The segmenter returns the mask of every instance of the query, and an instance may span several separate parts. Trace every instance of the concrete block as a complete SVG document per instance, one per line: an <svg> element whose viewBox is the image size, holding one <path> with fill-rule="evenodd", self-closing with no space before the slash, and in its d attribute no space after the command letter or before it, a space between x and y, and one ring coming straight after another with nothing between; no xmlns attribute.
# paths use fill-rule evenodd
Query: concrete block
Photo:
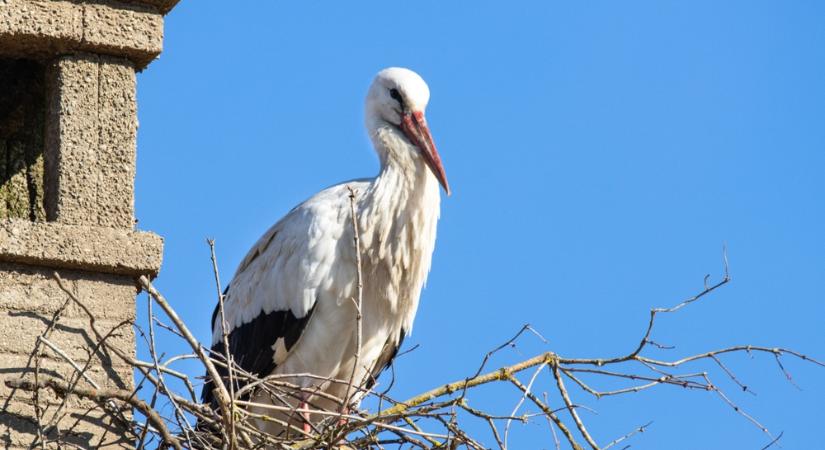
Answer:
<svg viewBox="0 0 825 450"><path fill-rule="evenodd" d="M133 276L140 275L155 275L159 271L162 259L162 239L153 233L110 228L67 225L56 223L35 223L22 220L0 220L0 262L8 262L92 271Z"/></svg>
<svg viewBox="0 0 825 450"><path fill-rule="evenodd" d="M50 72L50 93L46 134L46 172L45 176L46 210L48 220L69 224L96 224L98 209L96 204L97 190L97 150L100 131L98 125L98 101L99 57L91 55L74 55L59 58Z"/></svg>
<svg viewBox="0 0 825 450"><path fill-rule="evenodd" d="M5 362L4 370L0 374L0 399L3 403L3 411L0 415L0 447L5 448L31 448L36 439L35 425L36 421L35 401L39 405L41 412L41 424L57 424L58 427L45 427L46 437L55 442L45 448L62 448L57 443L74 444L67 448L95 448L104 447L115 448L128 447L130 442L125 431L91 401L73 396L67 398L62 408L63 398L48 390L40 391L36 399L32 392L8 388L5 384L5 380L26 380L33 381L36 367L34 360L25 356L0 354L0 358ZM46 360L42 360L38 377L42 379L51 377L68 382L77 379L77 371L67 363ZM85 373L102 388L107 389L119 388L111 381L113 376L129 377L129 372L121 372L114 375L99 367L92 367ZM81 377L77 385L89 389L92 385ZM123 410L125 417L131 417L131 412L127 409Z"/></svg>
<svg viewBox="0 0 825 450"><path fill-rule="evenodd" d="M124 367L125 363L118 356L103 348L98 348L98 340L92 331L86 319L64 317L57 322L49 339L67 355L79 364L84 364L88 361L97 366ZM36 347L38 337L46 331L52 319L52 315L23 311L0 311L0 354L30 355ZM128 353L134 345L134 333L131 323L97 320L95 326L106 338L107 343ZM51 360L60 360L58 354L50 350L46 353Z"/></svg>
<svg viewBox="0 0 825 450"><path fill-rule="evenodd" d="M86 1L32 0L3 0L0 4L0 54L18 56L46 58L71 52L90 52L129 58L141 69L158 56L162 49L163 29L163 18L156 5L140 2Z"/></svg>
<svg viewBox="0 0 825 450"><path fill-rule="evenodd" d="M97 168L99 172L97 191L98 225L111 227L130 228L134 227L134 184L136 157L137 111L135 87L136 83L134 66L129 62L119 59L102 57L100 61L99 70L98 126L99 131Z"/></svg>
<svg viewBox="0 0 825 450"><path fill-rule="evenodd" d="M46 213L49 220L67 224L97 225L109 227L130 228L134 227L133 206L133 185L137 124L134 66L127 60L89 55L74 55L59 58L50 73L49 83L52 87L49 102L49 117L46 130Z"/></svg>
<svg viewBox="0 0 825 450"><path fill-rule="evenodd" d="M0 263L0 311L12 312L25 312L50 317L59 310L69 297L58 285L53 275L55 269L8 263ZM131 277L80 271L60 270L60 276L68 288L82 301L89 312L97 318L108 321L133 320L135 316L134 302L137 291L134 281ZM64 313L65 317L84 319L88 318L87 312L71 301Z"/></svg>
<svg viewBox="0 0 825 450"><path fill-rule="evenodd" d="M122 3L109 2L105 3L83 3L83 46L87 51L93 49L97 53L125 56L140 62L148 54L156 56L162 52L163 30L163 18L154 10L141 5Z"/></svg>
<svg viewBox="0 0 825 450"><path fill-rule="evenodd" d="M114 369L97 365L88 367L84 372L86 376L79 376L77 370L67 361L41 357L38 377L51 378L68 383L77 383L77 386L88 389L94 387L87 379L91 379L102 389L128 389L133 386L131 369L123 367ZM9 401L5 412L23 412L36 402L33 392L11 388L5 385L5 380L23 380L34 381L37 368L36 360L32 355L0 354L0 358L4 361L4 369L0 374L0 399L13 399L14 402ZM56 406L62 403L62 398L50 390L45 390L38 395L41 407ZM91 401L78 398L71 398L66 401L70 407L90 407L95 404ZM13 403L22 403L19 407L10 406ZM77 363L83 369L82 361Z"/></svg>
<svg viewBox="0 0 825 450"><path fill-rule="evenodd" d="M83 10L73 3L66 1L4 0L0 5L0 47L7 52L33 54L65 51L81 42L83 33L82 18Z"/></svg>

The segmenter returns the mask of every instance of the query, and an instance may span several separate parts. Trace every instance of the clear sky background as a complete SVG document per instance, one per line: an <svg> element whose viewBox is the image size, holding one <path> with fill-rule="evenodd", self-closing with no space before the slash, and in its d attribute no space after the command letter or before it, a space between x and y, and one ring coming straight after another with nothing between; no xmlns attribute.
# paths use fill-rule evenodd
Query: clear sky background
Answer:
<svg viewBox="0 0 825 450"><path fill-rule="evenodd" d="M700 290L705 273L717 281L723 272L722 247L727 242L732 283L705 300L659 322L654 339L677 349L650 353L668 358L735 344L785 346L825 359L825 3L817 1L743 1L447 2L223 2L183 0L167 17L164 55L139 76L139 146L136 202L139 227L165 237L165 261L157 284L201 339L210 341L209 319L216 297L205 237L216 238L224 285L251 244L290 208L328 185L377 173L377 162L362 125L363 98L374 74L386 65L411 67L428 81L432 94L427 116L455 194L444 200L433 266L412 334L404 347L421 346L398 361L394 396L400 399L473 373L484 354L529 322L549 340L548 345L530 337L492 362L500 366L550 349L566 356L607 357L629 352L642 336L650 307L672 305ZM574 390L573 398L599 412L581 412L598 442L605 443L652 419L655 424L629 442L637 449L760 449L770 439L710 393L664 387L641 394L596 400ZM710 365L688 367L685 371L709 368L714 379L741 406L781 438L785 449L824 448L825 369L784 358L798 388L787 382L770 355L724 359L757 396L744 393ZM541 421L512 429L511 448L553 448L546 424ZM471 401L508 414L519 394L503 386L474 393ZM168 354L185 350L176 340L163 338L159 346ZM539 389L552 390L552 377L541 376Z"/></svg>

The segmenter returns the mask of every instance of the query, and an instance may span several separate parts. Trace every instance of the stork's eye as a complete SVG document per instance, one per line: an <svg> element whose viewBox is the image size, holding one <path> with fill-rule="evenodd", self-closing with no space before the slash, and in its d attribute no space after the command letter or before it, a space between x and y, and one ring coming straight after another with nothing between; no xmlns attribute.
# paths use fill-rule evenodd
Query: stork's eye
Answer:
<svg viewBox="0 0 825 450"><path fill-rule="evenodd" d="M391 98L392 98L399 102L400 105L403 105L403 101L401 96L398 90L394 88L390 90L390 94Z"/></svg>

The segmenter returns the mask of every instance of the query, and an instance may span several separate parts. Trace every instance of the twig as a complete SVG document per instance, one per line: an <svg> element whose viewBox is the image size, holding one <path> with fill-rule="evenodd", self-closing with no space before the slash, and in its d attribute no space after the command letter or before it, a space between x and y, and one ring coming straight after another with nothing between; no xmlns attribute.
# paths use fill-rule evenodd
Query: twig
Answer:
<svg viewBox="0 0 825 450"><path fill-rule="evenodd" d="M538 367L532 376L527 385L527 392L523 393L510 415L515 416L521 406L527 397L527 393L531 391L534 382L543 369L547 366L547 362L544 362ZM512 422L512 418L508 418L505 425L504 434L504 447L508 447L509 437L509 430Z"/></svg>
<svg viewBox="0 0 825 450"><path fill-rule="evenodd" d="M567 427L546 404L545 404L527 389L520 381L510 374L505 377L518 388L552 420L566 438L574 450L582 450L581 445L577 443L571 432Z"/></svg>
<svg viewBox="0 0 825 450"><path fill-rule="evenodd" d="M556 450L560 450L560 441L555 430L555 425L549 416L545 416L549 426L554 442ZM543 393L544 401L547 405L548 402L549 404L547 392Z"/></svg>
<svg viewBox="0 0 825 450"><path fill-rule="evenodd" d="M576 425L586 442L595 450L599 450L598 446L588 432L575 409L566 389L559 371L558 364L551 364L552 374L556 381L558 390L572 417Z"/></svg>
<svg viewBox="0 0 825 450"><path fill-rule="evenodd" d="M362 335L362 316L363 286L361 256L360 237L358 226L355 203L356 203L356 192L351 186L347 186L349 193L350 215L352 231L353 231L353 240L356 262L356 297L353 301L356 311L356 338L353 367L352 368L349 381L344 399L345 403L340 406L342 413L352 401L351 394L353 387L355 375L359 365ZM359 379L359 386L361 384Z"/></svg>
<svg viewBox="0 0 825 450"><path fill-rule="evenodd" d="M765 426L743 410L736 404L720 389L714 385L706 374L702 374L708 385L710 390L714 391L721 399L739 414L741 415L756 426L770 438L773 439L773 436Z"/></svg>
<svg viewBox="0 0 825 450"><path fill-rule="evenodd" d="M175 411L175 417L186 438L189 448L193 448L190 432L191 426L175 400L173 395L171 395L160 369L159 359L156 352L154 326L152 319L149 322L149 339L150 337L149 348L150 354L157 375L158 383L156 391L160 390L168 397ZM147 298L147 313L149 318L153 317L152 299Z"/></svg>
<svg viewBox="0 0 825 450"><path fill-rule="evenodd" d="M96 389L100 389L100 386L71 358L63 351L58 347L51 342L45 337L42 335L38 337L38 341L42 342L44 344L70 364L76 371L79 375L83 377L86 381Z"/></svg>
<svg viewBox="0 0 825 450"><path fill-rule="evenodd" d="M41 445L45 444L45 440L43 426L42 422L43 418L43 412L40 405L40 400L39 391L33 392L34 402L35 418L37 426L37 440ZM66 299L53 315L46 328L40 336L42 338L47 338L54 328L67 307L70 303L71 299ZM35 368L34 377L35 383L39 382L41 367L41 363L42 351L39 344L43 341L38 341L34 352L35 358ZM53 274L58 277L57 271Z"/></svg>
<svg viewBox="0 0 825 450"><path fill-rule="evenodd" d="M214 382L215 389L220 407L226 412L232 414L228 408L230 404L229 394L216 369L210 358L206 354L202 346L194 337L187 327L167 301L154 287L146 276L140 276L138 280L141 285L158 304L173 322L206 367L208 374Z"/></svg>
<svg viewBox="0 0 825 450"><path fill-rule="evenodd" d="M601 450L606 450L619 443L629 438L638 433L643 433L647 427L648 427L654 422L651 421L616 439L605 445Z"/></svg>
<svg viewBox="0 0 825 450"><path fill-rule="evenodd" d="M183 450L179 440L170 433L164 421L149 405L133 396L133 392L126 390L94 389L88 389L75 386L71 387L54 379L50 378L36 383L26 380L5 380L6 386L13 389L19 389L27 391L36 391L40 389L48 388L62 396L75 395L101 403L114 399L122 401L137 409L149 419L160 434L164 441L178 450Z"/></svg>
<svg viewBox="0 0 825 450"><path fill-rule="evenodd" d="M779 440L783 437L784 433L784 431L780 432L778 436L772 440L765 446L760 449L761 450L766 450L772 446L778 443Z"/></svg>
<svg viewBox="0 0 825 450"><path fill-rule="evenodd" d="M235 392L235 383L233 365L234 367L233 358L230 349L228 336L229 330L225 315L224 296L222 291L215 249L215 243L214 239L206 239L210 249L210 254L217 293L219 312L221 323L221 332L227 364L227 370L229 382L229 389L228 396L230 412L227 416L230 442L230 450L237 448L237 439L235 427ZM223 383L222 380L213 380L213 383Z"/></svg>

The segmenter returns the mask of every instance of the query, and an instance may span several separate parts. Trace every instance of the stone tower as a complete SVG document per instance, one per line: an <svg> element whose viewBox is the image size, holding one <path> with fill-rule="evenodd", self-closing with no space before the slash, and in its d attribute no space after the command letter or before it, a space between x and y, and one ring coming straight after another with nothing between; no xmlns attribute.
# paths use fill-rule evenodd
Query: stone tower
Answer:
<svg viewBox="0 0 825 450"><path fill-rule="evenodd" d="M162 51L163 17L178 0L0 0L0 448L57 447L64 443L84 448L127 447L134 445L120 424L107 416L89 400L61 396L49 389L32 392L15 386L24 381L56 380L84 388L134 389L132 369L116 353L135 355L135 339L132 323L135 316L136 275L157 275L162 257L162 238L148 232L136 231L133 204L137 128L135 71L142 70ZM88 317L95 316L95 328L116 351L101 347ZM66 289L82 303L72 300Z"/></svg>

